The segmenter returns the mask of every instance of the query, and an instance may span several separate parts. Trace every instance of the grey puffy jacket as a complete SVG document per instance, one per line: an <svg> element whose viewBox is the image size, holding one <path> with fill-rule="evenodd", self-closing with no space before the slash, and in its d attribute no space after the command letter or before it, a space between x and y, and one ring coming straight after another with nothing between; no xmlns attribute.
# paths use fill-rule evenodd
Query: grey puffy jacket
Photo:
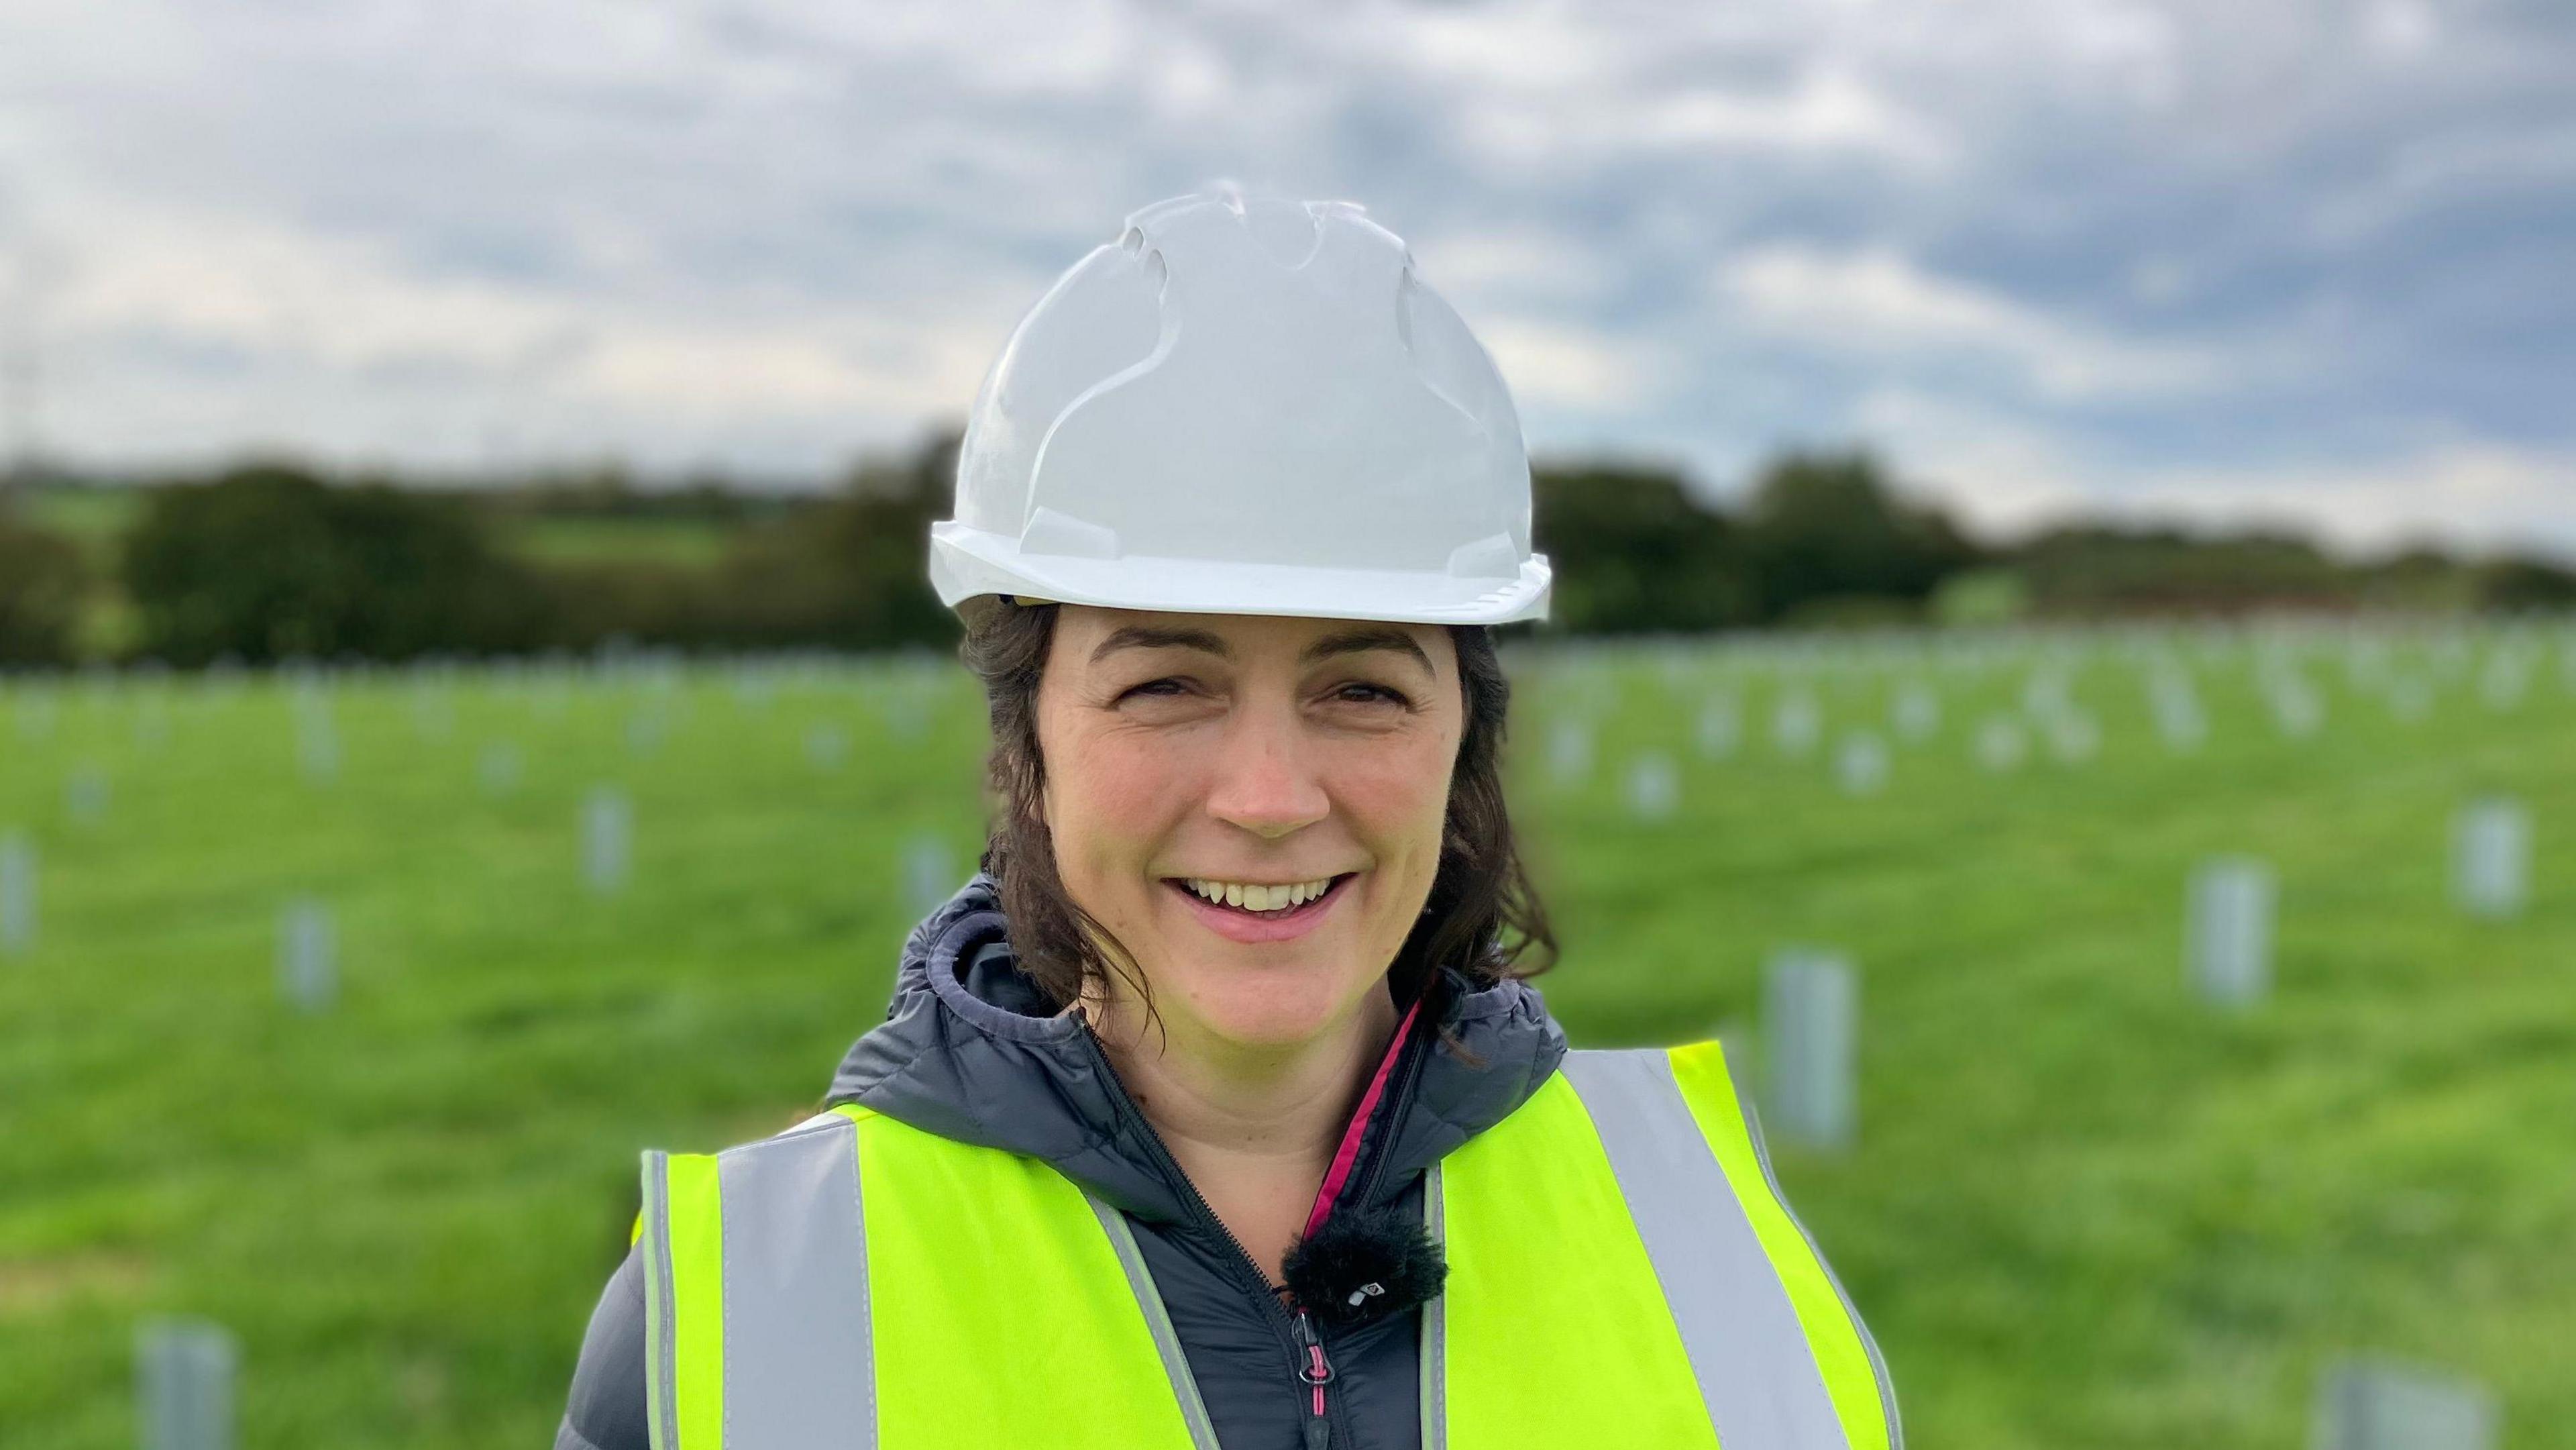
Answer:
<svg viewBox="0 0 2576 1450"><path fill-rule="evenodd" d="M829 1101L860 1103L927 1132L1040 1158L1121 1211L1130 1222L1224 1450L1304 1450L1307 1413L1294 1323L1261 1272L1226 1233L1113 1077L1084 1023L1053 1014L1010 954L992 879L980 873L915 929L905 947L889 1017L850 1048L833 1081ZM1483 988L1445 972L1365 1129L1355 1171L1333 1214L1385 1206L1419 1219L1425 1169L1520 1106L1555 1071L1566 1044L1536 990L1516 981ZM613 1276L590 1322L556 1450L648 1450L641 1266L632 1252ZM1415 1308L1322 1338L1334 1372L1327 1417L1333 1450L1419 1450L1419 1310Z"/></svg>

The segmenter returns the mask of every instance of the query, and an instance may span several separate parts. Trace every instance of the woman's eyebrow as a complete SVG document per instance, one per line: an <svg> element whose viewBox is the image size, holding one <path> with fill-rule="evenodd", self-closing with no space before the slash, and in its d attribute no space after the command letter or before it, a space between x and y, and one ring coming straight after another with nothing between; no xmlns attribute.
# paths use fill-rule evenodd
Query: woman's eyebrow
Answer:
<svg viewBox="0 0 2576 1450"><path fill-rule="evenodd" d="M1409 634L1393 628L1375 628L1344 631L1324 636L1311 643L1301 656L1301 663L1309 664L1335 655L1376 650L1394 650L1410 654L1427 674L1437 673L1427 655Z"/></svg>
<svg viewBox="0 0 2576 1450"><path fill-rule="evenodd" d="M1205 630L1136 625L1121 627L1109 635L1095 648L1090 661L1096 665L1113 653L1126 648L1189 648L1213 654L1220 658L1231 660L1233 651L1220 636Z"/></svg>
<svg viewBox="0 0 2576 1450"><path fill-rule="evenodd" d="M1173 627L1129 625L1112 632L1092 651L1091 662L1096 665L1115 652L1131 648L1189 648L1231 660L1234 654L1224 639L1211 631ZM1300 664L1308 664L1337 655L1375 650L1392 650L1410 655L1426 673L1437 674L1428 656L1408 633L1392 628L1362 628L1327 634L1310 643L1300 656Z"/></svg>

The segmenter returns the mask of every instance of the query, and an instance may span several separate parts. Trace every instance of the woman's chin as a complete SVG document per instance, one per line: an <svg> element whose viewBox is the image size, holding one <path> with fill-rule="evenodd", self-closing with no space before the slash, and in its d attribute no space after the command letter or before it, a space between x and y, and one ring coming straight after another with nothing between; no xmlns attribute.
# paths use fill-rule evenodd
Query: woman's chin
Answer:
<svg viewBox="0 0 2576 1450"><path fill-rule="evenodd" d="M1214 1038L1246 1048L1277 1048L1314 1040L1326 1032L1335 1020L1346 984L1290 967L1273 967L1257 971L1220 971L1215 979L1194 983L1185 994L1200 1025Z"/></svg>

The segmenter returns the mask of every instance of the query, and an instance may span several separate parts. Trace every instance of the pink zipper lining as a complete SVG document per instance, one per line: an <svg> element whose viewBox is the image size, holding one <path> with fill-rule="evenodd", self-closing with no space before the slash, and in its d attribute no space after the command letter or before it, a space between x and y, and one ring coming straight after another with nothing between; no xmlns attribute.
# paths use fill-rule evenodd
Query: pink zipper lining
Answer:
<svg viewBox="0 0 2576 1450"><path fill-rule="evenodd" d="M1300 1237L1313 1234L1325 1220L1354 1167L1367 1124L1382 1095L1422 1000L1419 995L1403 1016L1389 1046L1344 1135Z"/></svg>

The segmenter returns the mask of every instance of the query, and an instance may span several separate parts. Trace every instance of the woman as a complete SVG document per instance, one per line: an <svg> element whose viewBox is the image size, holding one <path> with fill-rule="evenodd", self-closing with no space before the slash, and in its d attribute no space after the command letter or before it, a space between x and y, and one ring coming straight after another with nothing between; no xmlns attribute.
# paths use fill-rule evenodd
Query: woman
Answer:
<svg viewBox="0 0 2576 1450"><path fill-rule="evenodd" d="M1402 243L1349 206L1224 197L1162 202L1064 276L1021 324L983 388L960 457L956 518L934 525L930 572L988 697L999 813L979 874L910 936L889 1017L851 1048L820 1114L786 1133L713 1156L647 1154L638 1241L593 1318L557 1450L1070 1445L1230 1450L1615 1444L1781 1450L1898 1444L1893 1401L1864 1330L1781 1201L1714 1047L1571 1053L1525 978L1551 962L1555 944L1515 852L1497 765L1509 692L1487 626L1543 616L1550 572L1530 547L1528 466L1503 382L1455 314L1415 279Z"/></svg>

